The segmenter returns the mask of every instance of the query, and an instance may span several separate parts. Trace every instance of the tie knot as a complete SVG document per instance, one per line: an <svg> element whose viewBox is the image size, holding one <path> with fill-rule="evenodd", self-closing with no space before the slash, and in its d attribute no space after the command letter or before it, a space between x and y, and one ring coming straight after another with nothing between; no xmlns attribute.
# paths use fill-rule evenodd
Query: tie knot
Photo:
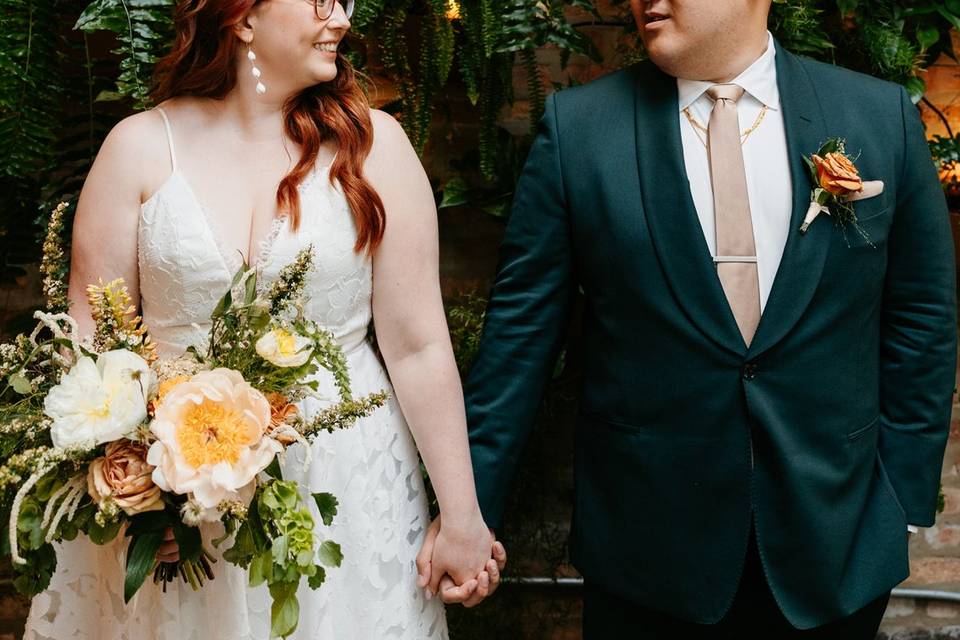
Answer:
<svg viewBox="0 0 960 640"><path fill-rule="evenodd" d="M744 93L744 88L735 84L717 84L709 88L706 92L713 101L722 100L729 100L736 103Z"/></svg>

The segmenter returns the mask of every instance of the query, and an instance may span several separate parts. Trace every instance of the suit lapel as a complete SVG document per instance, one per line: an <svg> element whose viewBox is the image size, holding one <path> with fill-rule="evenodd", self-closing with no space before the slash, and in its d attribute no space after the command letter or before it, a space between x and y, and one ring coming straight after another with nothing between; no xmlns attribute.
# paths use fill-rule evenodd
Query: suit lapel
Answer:
<svg viewBox="0 0 960 640"><path fill-rule="evenodd" d="M785 127L793 190L793 207L787 243L766 305L748 355L751 359L775 345L794 327L810 303L822 275L834 226L831 219L818 219L803 236L798 232L809 204L810 194L813 184L802 158L817 151L829 135L826 122L813 82L797 57L786 51L777 42L776 63L778 84Z"/></svg>
<svg viewBox="0 0 960 640"><path fill-rule="evenodd" d="M638 65L635 89L636 149L643 206L653 245L670 287L694 324L707 336L735 354L744 355L746 347L719 281L691 195L684 160L679 124L679 112L676 79L664 73L651 63Z"/></svg>

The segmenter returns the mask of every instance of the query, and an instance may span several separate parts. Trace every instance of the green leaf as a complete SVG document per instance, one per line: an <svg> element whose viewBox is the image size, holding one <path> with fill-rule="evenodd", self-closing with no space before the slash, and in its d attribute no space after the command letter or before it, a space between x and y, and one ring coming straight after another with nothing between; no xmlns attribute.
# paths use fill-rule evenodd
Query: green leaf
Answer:
<svg viewBox="0 0 960 640"><path fill-rule="evenodd" d="M253 538L249 522L244 522L239 528L235 537L233 545L223 553L224 559L232 563L242 567L247 567L250 563L257 550Z"/></svg>
<svg viewBox="0 0 960 640"><path fill-rule="evenodd" d="M256 298L256 288L257 282L256 271L250 275L245 282L245 294L244 303L249 305L253 303Z"/></svg>
<svg viewBox="0 0 960 640"><path fill-rule="evenodd" d="M319 561L324 565L331 568L340 566L343 559L343 555L339 544L330 540L326 540L320 546L318 556Z"/></svg>
<svg viewBox="0 0 960 640"><path fill-rule="evenodd" d="M38 481L35 486L33 492L37 499L42 503L46 503L54 492L64 485L60 478L56 473L52 473L45 476Z"/></svg>
<svg viewBox="0 0 960 640"><path fill-rule="evenodd" d="M41 527L42 511L39 504L34 497L23 500L17 524L17 529L21 532L28 534L28 544L30 549L36 549L40 547L43 541L43 531Z"/></svg>
<svg viewBox="0 0 960 640"><path fill-rule="evenodd" d="M326 577L325 570L322 566L315 565L316 572L308 578L308 586L312 589L316 589L320 587L324 582Z"/></svg>
<svg viewBox="0 0 960 640"><path fill-rule="evenodd" d="M135 515L130 518L130 525L126 532L126 536L136 536L148 533L163 533L166 527L173 525L180 520L179 517L173 517L166 511L151 511Z"/></svg>
<svg viewBox="0 0 960 640"><path fill-rule="evenodd" d="M267 549L255 556L250 565L250 576L249 580L250 586L257 586L272 579L273 573L273 557L270 549Z"/></svg>
<svg viewBox="0 0 960 640"><path fill-rule="evenodd" d="M952 13L956 15L960 16L960 0L946 0L946 8Z"/></svg>
<svg viewBox="0 0 960 640"><path fill-rule="evenodd" d="M274 539L271 551L273 560L277 564L285 566L289 549L289 540L287 536L281 535Z"/></svg>
<svg viewBox="0 0 960 640"><path fill-rule="evenodd" d="M839 138L830 138L822 145L818 153L821 157L825 157L827 154L837 152L840 148L843 141Z"/></svg>
<svg viewBox="0 0 960 640"><path fill-rule="evenodd" d="M202 546L201 534L199 528L188 526L178 519L173 525L173 531L176 542L178 546L178 552L181 559L190 561L199 560L202 550Z"/></svg>
<svg viewBox="0 0 960 640"><path fill-rule="evenodd" d="M947 20L955 29L960 29L960 13L948 11L945 7L937 7L937 12Z"/></svg>
<svg viewBox="0 0 960 640"><path fill-rule="evenodd" d="M264 470L268 475L278 480L283 480L282 471L279 463L279 459L275 457L271 462Z"/></svg>
<svg viewBox="0 0 960 640"><path fill-rule="evenodd" d="M107 544L116 538L122 525L123 519L118 517L115 521L109 522L104 526L99 525L95 520L91 520L88 527L87 534L91 541L96 544L101 545Z"/></svg>
<svg viewBox="0 0 960 640"><path fill-rule="evenodd" d="M23 395L30 394L33 390L32 386L27 378L22 371L19 371L9 377L9 383L16 393Z"/></svg>
<svg viewBox="0 0 960 640"><path fill-rule="evenodd" d="M457 176L447 181L442 190L442 200L438 207L440 209L462 205L468 202L468 187L463 177Z"/></svg>
<svg viewBox="0 0 960 640"><path fill-rule="evenodd" d="M926 91L926 82L921 78L915 76L910 78L905 82L905 86L914 104L918 103L922 98Z"/></svg>
<svg viewBox="0 0 960 640"><path fill-rule="evenodd" d="M325 525L330 526L338 510L338 500L333 494L327 493L313 493L312 495L316 503L322 520Z"/></svg>
<svg viewBox="0 0 960 640"><path fill-rule="evenodd" d="M127 569L124 584L124 595L125 603L129 601L141 586L149 573L155 565L157 552L162 542L163 537L162 532L151 532L134 537L131 542L127 563Z"/></svg>
<svg viewBox="0 0 960 640"><path fill-rule="evenodd" d="M299 613L299 605L296 595L297 583L278 583L270 586L270 592L273 602L271 609L271 637L287 637L295 631L298 623Z"/></svg>
<svg viewBox="0 0 960 640"><path fill-rule="evenodd" d="M940 31L934 26L929 25L925 26L922 25L917 27L917 39L922 48L926 49L936 44L940 38Z"/></svg>
<svg viewBox="0 0 960 640"><path fill-rule="evenodd" d="M499 218L506 218L509 216L511 203L508 201L498 201L482 206L482 209L489 214Z"/></svg>

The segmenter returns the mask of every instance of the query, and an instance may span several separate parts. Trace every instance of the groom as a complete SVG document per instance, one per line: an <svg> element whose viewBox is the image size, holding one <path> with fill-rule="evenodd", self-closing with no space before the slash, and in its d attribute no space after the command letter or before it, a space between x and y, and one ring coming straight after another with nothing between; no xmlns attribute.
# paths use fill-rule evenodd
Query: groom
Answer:
<svg viewBox="0 0 960 640"><path fill-rule="evenodd" d="M472 453L481 505L488 524L499 528L512 478L558 352L576 291L583 290L583 383L576 432L576 488L570 555L585 579L584 638L727 637L873 639L892 588L908 576L907 528L933 525L954 385L956 346L955 271L947 211L916 108L900 86L792 55L765 30L771 0L632 0L632 8L650 61L551 97L516 193L479 353L466 387ZM870 189L853 194L851 201L860 231L823 212L800 234L815 185L803 161L838 136Z"/></svg>

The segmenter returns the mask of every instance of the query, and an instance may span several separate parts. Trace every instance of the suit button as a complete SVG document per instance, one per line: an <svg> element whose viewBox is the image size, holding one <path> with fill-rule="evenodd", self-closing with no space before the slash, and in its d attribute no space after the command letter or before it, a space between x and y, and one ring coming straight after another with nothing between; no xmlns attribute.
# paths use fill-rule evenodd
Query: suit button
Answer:
<svg viewBox="0 0 960 640"><path fill-rule="evenodd" d="M757 371L757 365L751 362L747 362L743 367L742 372L742 378L745 380L752 380L756 377Z"/></svg>

